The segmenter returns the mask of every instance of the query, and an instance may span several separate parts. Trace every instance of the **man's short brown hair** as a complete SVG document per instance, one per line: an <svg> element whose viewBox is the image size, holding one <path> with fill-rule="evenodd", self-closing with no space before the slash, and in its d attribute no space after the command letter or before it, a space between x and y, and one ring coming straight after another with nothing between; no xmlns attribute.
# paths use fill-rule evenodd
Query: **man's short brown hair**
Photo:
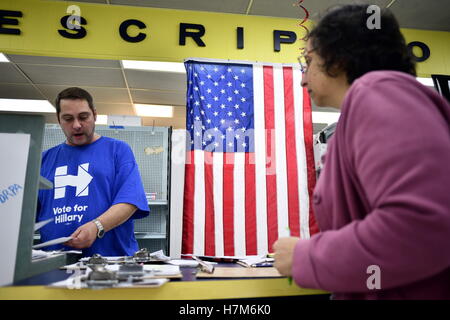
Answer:
<svg viewBox="0 0 450 320"><path fill-rule="evenodd" d="M59 93L56 99L55 104L58 119L59 119L59 115L61 111L60 102L62 99L77 100L75 99L86 100L88 103L89 107L92 111L94 114L95 110L95 109L92 96L85 90L81 88L77 87L72 87L65 89Z"/></svg>

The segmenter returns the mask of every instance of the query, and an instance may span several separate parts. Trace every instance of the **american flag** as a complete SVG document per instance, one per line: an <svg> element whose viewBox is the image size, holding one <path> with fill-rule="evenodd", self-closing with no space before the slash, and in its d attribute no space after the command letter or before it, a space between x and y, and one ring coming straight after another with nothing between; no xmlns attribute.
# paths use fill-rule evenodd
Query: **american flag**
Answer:
<svg viewBox="0 0 450 320"><path fill-rule="evenodd" d="M237 256L260 255L272 252L272 245L279 237L292 235L307 238L318 230L311 207L312 192L315 182L312 136L311 106L308 94L301 86L301 71L296 65L201 61L189 60L184 63L187 71L187 115L186 128L188 133L186 155L183 220L182 253L209 256Z"/></svg>

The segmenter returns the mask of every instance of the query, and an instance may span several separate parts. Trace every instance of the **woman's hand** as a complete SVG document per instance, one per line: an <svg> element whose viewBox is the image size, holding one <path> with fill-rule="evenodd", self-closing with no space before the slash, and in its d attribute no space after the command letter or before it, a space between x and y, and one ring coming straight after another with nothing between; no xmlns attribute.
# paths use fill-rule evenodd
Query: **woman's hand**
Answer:
<svg viewBox="0 0 450 320"><path fill-rule="evenodd" d="M286 238L281 238L276 241L273 246L275 255L274 256L275 261L274 266L282 276L292 276L292 269L293 255L295 247L300 238L294 237L288 237Z"/></svg>

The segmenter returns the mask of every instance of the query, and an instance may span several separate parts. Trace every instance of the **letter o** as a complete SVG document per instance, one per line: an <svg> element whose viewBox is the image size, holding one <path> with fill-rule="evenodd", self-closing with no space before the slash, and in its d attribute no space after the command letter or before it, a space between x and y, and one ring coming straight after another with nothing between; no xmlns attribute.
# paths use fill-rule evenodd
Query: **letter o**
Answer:
<svg viewBox="0 0 450 320"><path fill-rule="evenodd" d="M411 53L414 57L417 62L422 62L427 60L430 56L430 50L428 46L425 43L417 41L412 41L414 42L410 42L407 46ZM419 47L422 51L422 56L420 57L416 56L413 52L413 48L415 47Z"/></svg>

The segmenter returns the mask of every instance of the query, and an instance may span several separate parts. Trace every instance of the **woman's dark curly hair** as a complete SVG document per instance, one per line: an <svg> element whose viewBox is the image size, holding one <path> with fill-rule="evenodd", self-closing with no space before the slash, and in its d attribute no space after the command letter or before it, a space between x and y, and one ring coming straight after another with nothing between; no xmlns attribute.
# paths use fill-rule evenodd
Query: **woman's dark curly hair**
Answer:
<svg viewBox="0 0 450 320"><path fill-rule="evenodd" d="M367 12L368 5L345 5L333 9L326 14L308 36L313 49L324 61L324 70L331 76L337 76L337 72L345 72L350 85L356 79L368 72L376 70L393 70L405 72L416 76L415 63L412 53L407 47L405 40L401 32L397 21L393 14L387 9L381 9L380 16L380 29L370 29L367 25L367 21L372 14Z"/></svg>

